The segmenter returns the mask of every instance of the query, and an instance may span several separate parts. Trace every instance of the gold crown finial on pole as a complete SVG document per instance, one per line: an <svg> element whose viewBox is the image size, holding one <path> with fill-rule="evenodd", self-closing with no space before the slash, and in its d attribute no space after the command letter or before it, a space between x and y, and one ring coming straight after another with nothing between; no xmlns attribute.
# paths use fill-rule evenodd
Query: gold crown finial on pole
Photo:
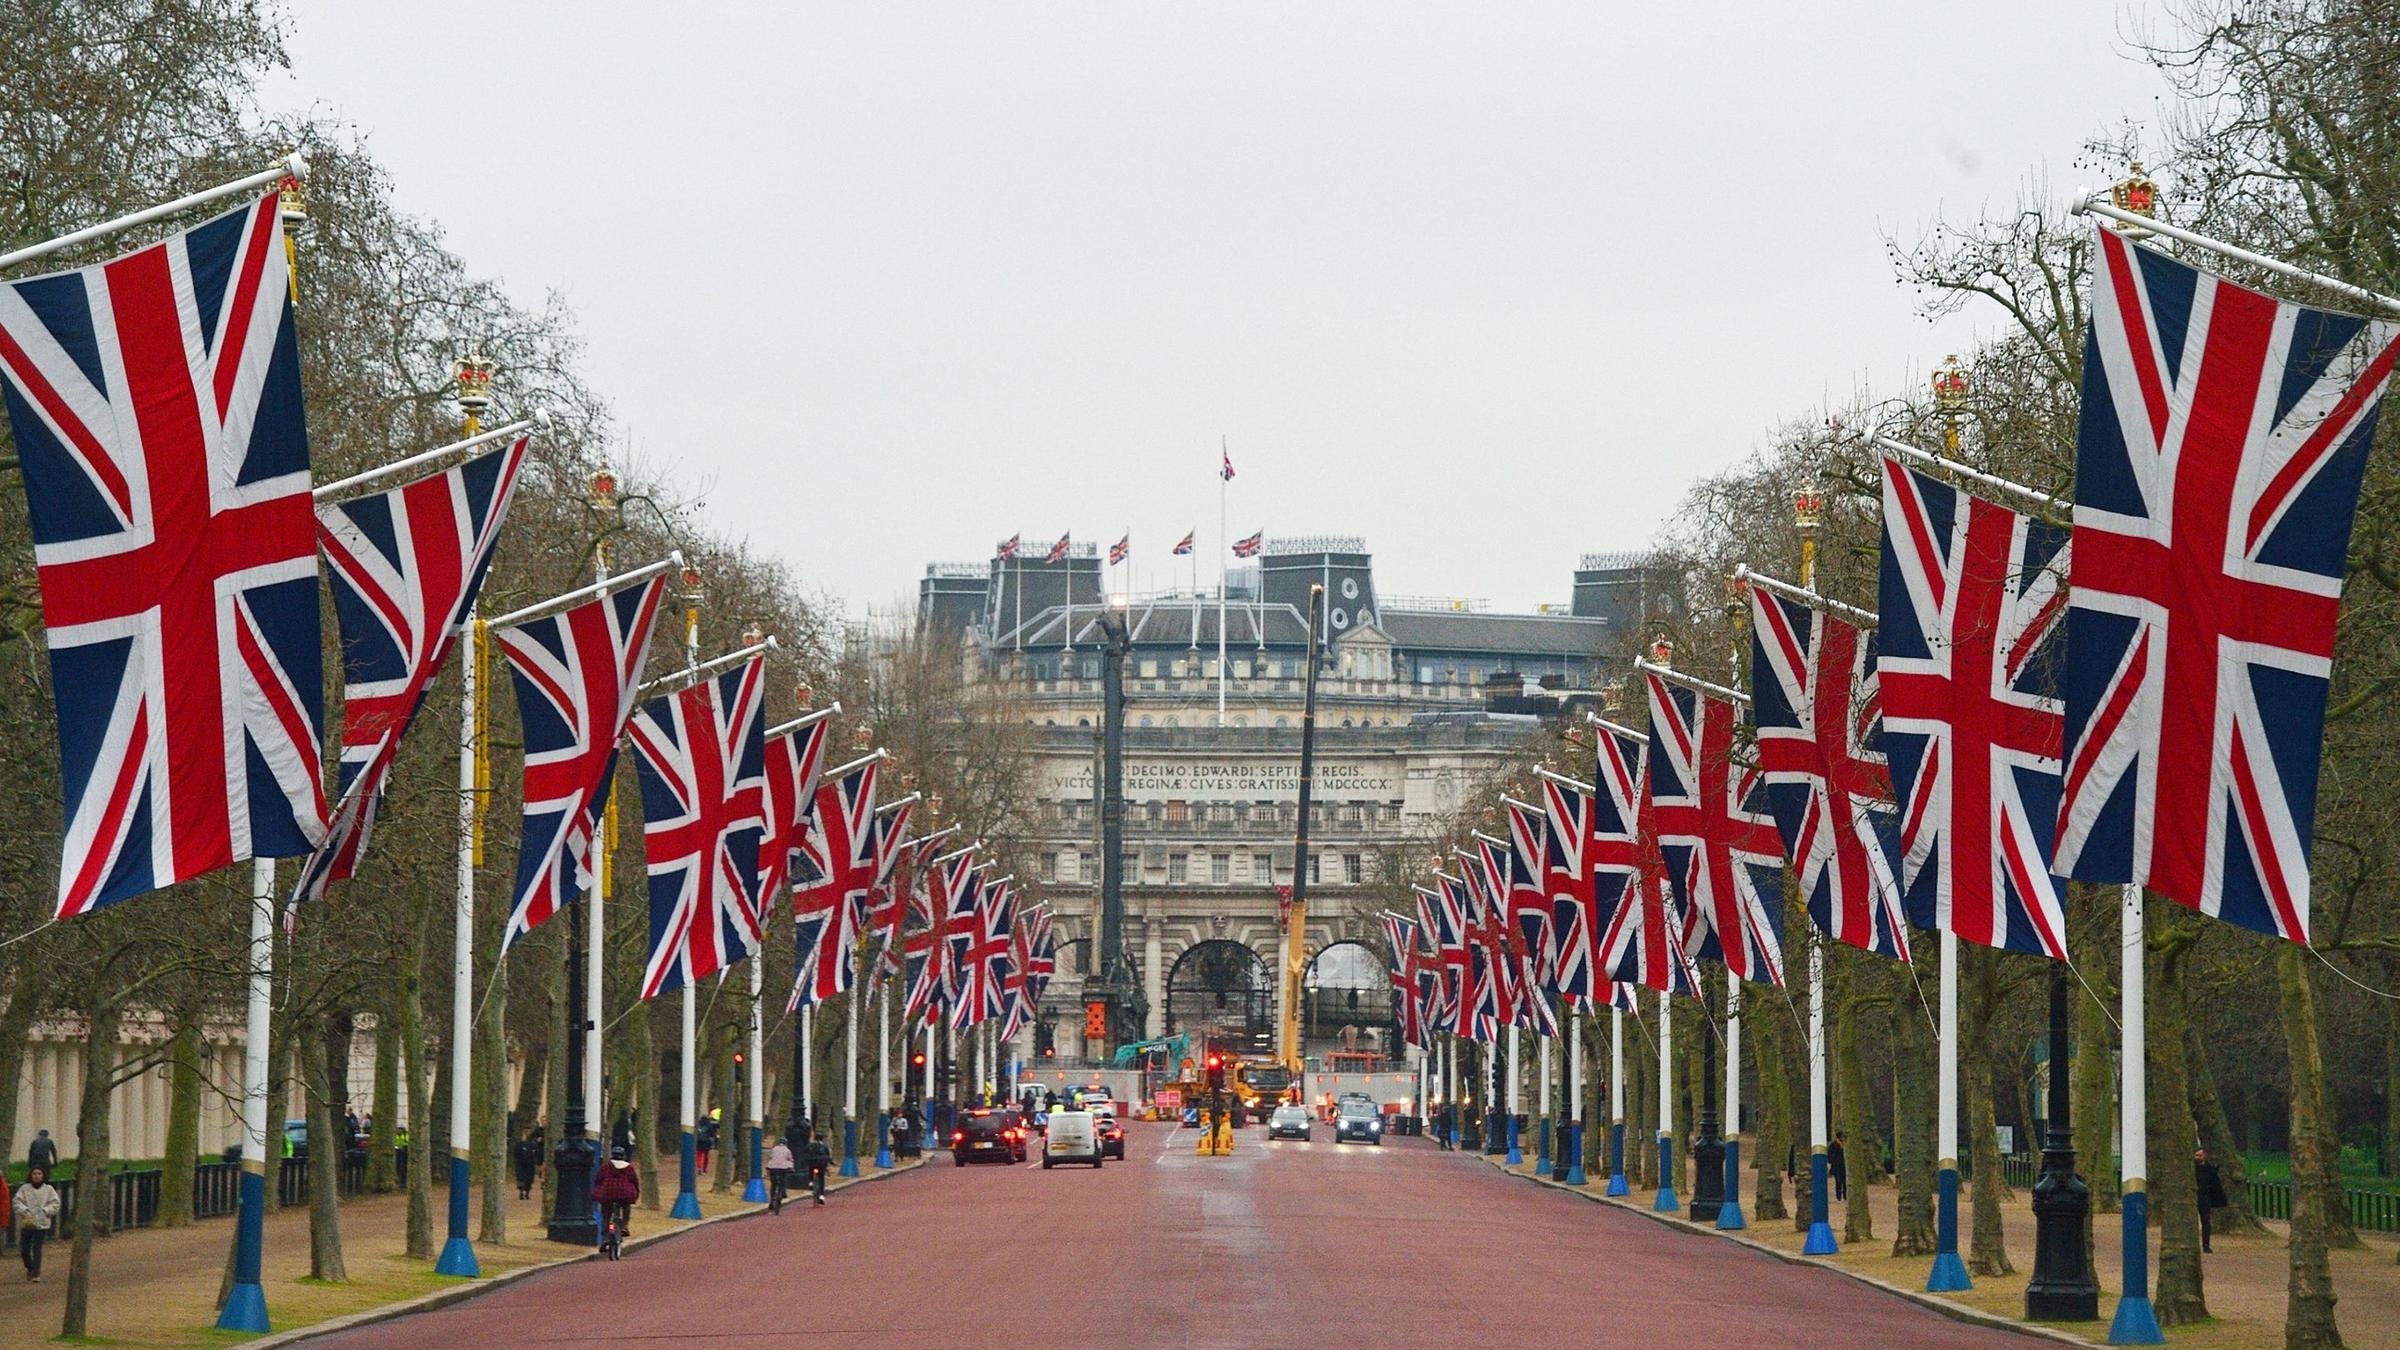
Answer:
<svg viewBox="0 0 2400 1350"><path fill-rule="evenodd" d="M2142 161L2130 160L2128 174L2110 187L2110 202L2120 210L2147 217L2155 215L2159 192L2156 183L2146 175ZM2115 228L2129 238L2147 237L2151 232L2128 222L2118 222Z"/></svg>

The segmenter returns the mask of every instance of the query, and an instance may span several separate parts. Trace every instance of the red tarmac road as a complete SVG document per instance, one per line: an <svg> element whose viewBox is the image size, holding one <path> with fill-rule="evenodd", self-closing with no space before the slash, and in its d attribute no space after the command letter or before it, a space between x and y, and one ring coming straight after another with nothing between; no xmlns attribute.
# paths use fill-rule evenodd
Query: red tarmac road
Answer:
<svg viewBox="0 0 2400 1350"><path fill-rule="evenodd" d="M1100 1169L937 1165L830 1197L828 1206L718 1223L610 1263L586 1262L542 1273L469 1301L313 1343L365 1347L550 1345L573 1341L745 1341L764 1344L1241 1346L1584 1345L1675 1346L2026 1347L2028 1339L1959 1323L1851 1280L1503 1176L1479 1160L1409 1139L1378 1147L1267 1142L1245 1129L1230 1159L1195 1158L1192 1131L1131 1124L1128 1159Z"/></svg>

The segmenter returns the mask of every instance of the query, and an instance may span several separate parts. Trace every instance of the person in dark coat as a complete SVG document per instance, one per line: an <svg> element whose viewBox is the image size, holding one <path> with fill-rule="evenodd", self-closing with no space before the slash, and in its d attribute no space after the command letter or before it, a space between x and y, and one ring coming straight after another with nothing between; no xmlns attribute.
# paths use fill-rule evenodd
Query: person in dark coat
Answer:
<svg viewBox="0 0 2400 1350"><path fill-rule="evenodd" d="M815 1206L824 1206L826 1177L831 1167L832 1157L827 1143L812 1130L803 1127L799 1162L806 1171Z"/></svg>
<svg viewBox="0 0 2400 1350"><path fill-rule="evenodd" d="M47 1129L41 1129L29 1146L28 1157L29 1168L40 1168L46 1171L55 1169L58 1156L56 1144Z"/></svg>
<svg viewBox="0 0 2400 1350"><path fill-rule="evenodd" d="M520 1199L529 1199L532 1186L538 1174L546 1151L540 1127L536 1127L525 1135L514 1148L513 1155L514 1174Z"/></svg>
<svg viewBox="0 0 2400 1350"><path fill-rule="evenodd" d="M2229 1202L2218 1167L2209 1161L2205 1148L2195 1151L2195 1170L2196 1192L2203 1252L2211 1251L2213 1211L2227 1206Z"/></svg>
<svg viewBox="0 0 2400 1350"><path fill-rule="evenodd" d="M1845 1135L1837 1130L1828 1148L1828 1164L1833 1196L1836 1200L1846 1200L1846 1168Z"/></svg>

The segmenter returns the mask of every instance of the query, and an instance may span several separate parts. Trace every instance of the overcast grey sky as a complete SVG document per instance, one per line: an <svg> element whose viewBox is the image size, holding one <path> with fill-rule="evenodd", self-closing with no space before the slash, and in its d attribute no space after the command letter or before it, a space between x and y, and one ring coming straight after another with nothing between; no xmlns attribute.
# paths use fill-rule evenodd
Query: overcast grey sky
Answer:
<svg viewBox="0 0 2400 1350"><path fill-rule="evenodd" d="M1854 388L1913 384L1972 328L1920 321L1888 272L1881 235L2012 202L2029 174L2066 193L2081 138L2120 117L2155 125L2157 83L2122 40L2148 13L2103 0L2023 0L2010 4L657 4L295 1L294 74L266 91L275 106L317 105L354 123L396 175L404 207L439 219L459 253L529 303L557 288L579 311L592 377L647 453L711 489L710 511L858 610L909 594L926 560L978 560L1009 534L1109 542L1130 528L1142 587L1168 583L1171 543L1194 526L1213 571L1220 433L1234 457L1230 531L1365 535L1385 592L1478 595L1512 608L1566 598L1575 555L1647 542L1692 479L1750 453L1775 422Z"/></svg>

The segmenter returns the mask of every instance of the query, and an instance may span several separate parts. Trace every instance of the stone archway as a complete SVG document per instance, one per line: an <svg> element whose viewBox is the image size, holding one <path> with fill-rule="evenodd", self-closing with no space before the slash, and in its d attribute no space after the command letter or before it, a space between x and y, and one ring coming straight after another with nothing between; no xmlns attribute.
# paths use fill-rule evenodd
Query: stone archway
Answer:
<svg viewBox="0 0 2400 1350"><path fill-rule="evenodd" d="M1394 1043L1394 1012L1389 965L1382 953L1362 942L1347 939L1326 945L1311 956L1303 977L1302 1051L1310 1056L1343 1049L1384 1052Z"/></svg>
<svg viewBox="0 0 2400 1350"><path fill-rule="evenodd" d="M1272 1050L1273 980L1267 963L1247 945L1228 939L1214 939L1197 943L1183 951L1170 969L1166 983L1165 1029L1171 1035L1179 1032L1209 1036L1242 1051Z"/></svg>

